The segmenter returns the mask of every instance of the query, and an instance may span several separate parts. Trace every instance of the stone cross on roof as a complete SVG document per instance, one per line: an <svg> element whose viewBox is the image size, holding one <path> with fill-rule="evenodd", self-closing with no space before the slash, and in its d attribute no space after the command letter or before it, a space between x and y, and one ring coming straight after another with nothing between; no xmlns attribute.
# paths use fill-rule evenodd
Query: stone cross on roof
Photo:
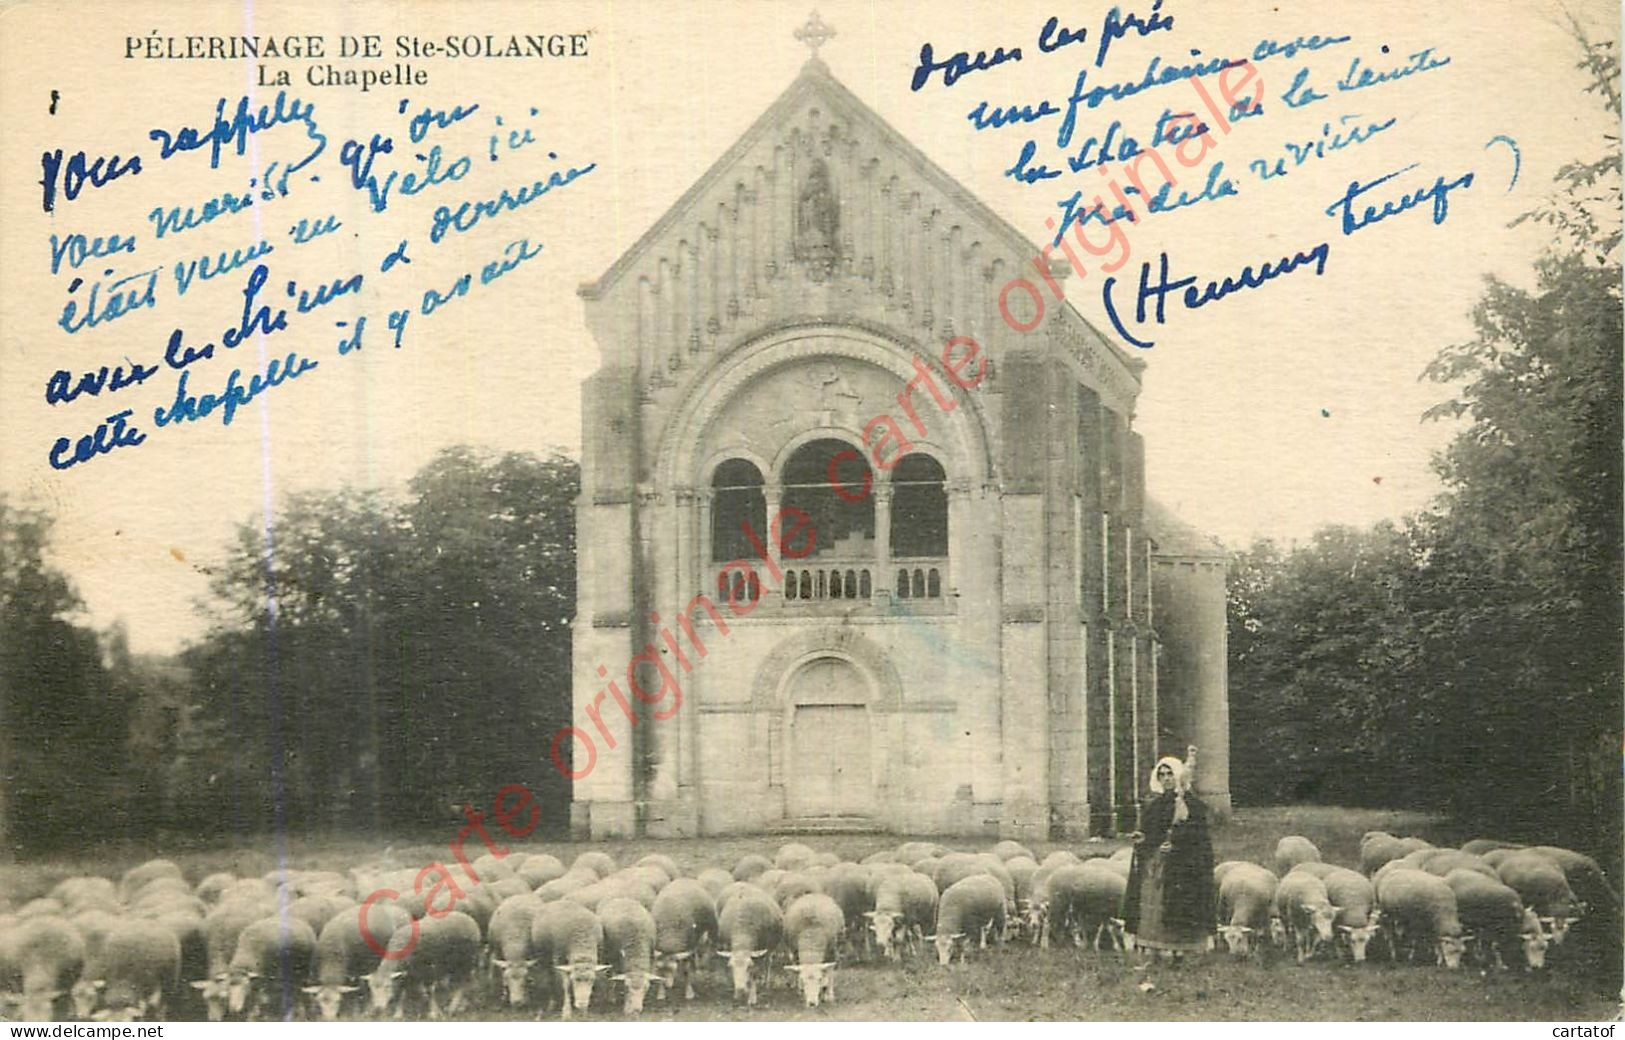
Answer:
<svg viewBox="0 0 1625 1040"><path fill-rule="evenodd" d="M809 47L813 58L817 58L818 49L836 34L835 30L822 21L817 11L813 10L806 24L793 31L793 37Z"/></svg>

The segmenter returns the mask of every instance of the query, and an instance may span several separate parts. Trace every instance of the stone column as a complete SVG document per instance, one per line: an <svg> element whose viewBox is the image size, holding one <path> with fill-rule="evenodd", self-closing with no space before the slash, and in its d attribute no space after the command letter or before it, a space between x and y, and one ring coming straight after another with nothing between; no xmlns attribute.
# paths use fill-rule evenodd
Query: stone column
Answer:
<svg viewBox="0 0 1625 1040"><path fill-rule="evenodd" d="M877 480L873 487L875 515L875 551L874 600L877 605L885 605L890 602L896 577L891 572L891 551L890 538L892 497L894 489L889 480L883 481Z"/></svg>
<svg viewBox="0 0 1625 1040"><path fill-rule="evenodd" d="M772 573L783 572L779 541L774 532L775 519L780 513L782 492L779 486L770 484L764 486L765 515L765 528L758 534L765 548L770 566L764 568L761 578L763 585L763 602L781 603L783 599L783 583L773 587Z"/></svg>

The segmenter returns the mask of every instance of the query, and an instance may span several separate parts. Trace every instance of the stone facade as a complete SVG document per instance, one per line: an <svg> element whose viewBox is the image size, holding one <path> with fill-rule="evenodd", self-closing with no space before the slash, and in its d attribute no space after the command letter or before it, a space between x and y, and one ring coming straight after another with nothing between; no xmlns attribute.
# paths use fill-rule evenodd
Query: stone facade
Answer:
<svg viewBox="0 0 1625 1040"><path fill-rule="evenodd" d="M1130 829L1155 755L1193 743L1203 747L1198 788L1227 808L1223 553L1182 527L1174 556L1161 554L1157 512L1146 505L1143 443L1131 424L1144 366L1107 341L1068 306L1050 306L1037 329L1018 334L999 316L1000 287L1035 263L1036 249L870 112L815 59L743 137L606 275L581 290L603 365L584 385L583 490L579 505L579 598L574 641L574 827L581 836L678 835L822 827L1047 839Z"/></svg>

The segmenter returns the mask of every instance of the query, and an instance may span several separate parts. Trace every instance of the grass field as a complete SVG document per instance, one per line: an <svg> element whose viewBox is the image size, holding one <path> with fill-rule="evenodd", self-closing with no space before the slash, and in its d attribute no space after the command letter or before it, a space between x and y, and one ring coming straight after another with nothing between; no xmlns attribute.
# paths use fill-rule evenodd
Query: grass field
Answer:
<svg viewBox="0 0 1625 1040"><path fill-rule="evenodd" d="M788 988L766 991L757 1009L734 1008L725 977L718 968L692 1004L646 1004L645 1019L853 1019L1326 1020L1608 1020L1619 1016L1618 926L1597 918L1581 924L1566 945L1553 951L1547 971L1487 973L1381 963L1354 965L1319 961L1300 966L1282 955L1247 961L1214 954L1176 965L1140 965L1136 958L1059 948L1044 951L1017 945L981 953L969 965L940 968L932 958L902 964L842 964L833 1006L807 1010ZM1216 857L1268 863L1279 836L1300 833L1316 843L1327 861L1356 865L1359 836L1371 828L1418 835L1438 844L1458 844L1466 837L1445 820L1410 813L1307 807L1242 810L1214 835ZM245 848L169 845L97 849L96 857L51 859L0 867L0 891L16 905L75 873L117 874L155 854L177 861L193 882L215 869L257 875L276 865L267 841ZM771 854L784 841L795 840L854 859L904 841L896 835L803 835L667 841L554 842L513 847L513 854L546 850L566 861L587 848L601 849L626 864L651 851L665 852L691 871L707 865L729 866L744 852ZM287 840L286 856L289 867L343 870L379 856L377 843L332 838ZM448 859L445 845L456 833L451 827L444 836L419 835L390 849L402 867ZM479 998L464 1018L503 1020L529 1017L502 1007L493 995ZM950 847L976 849L992 843L940 837ZM619 1017L618 1003L599 1005L595 995L594 1016ZM1041 856L1059 844L1042 842L1033 849ZM1091 845L1110 850L1116 842Z"/></svg>

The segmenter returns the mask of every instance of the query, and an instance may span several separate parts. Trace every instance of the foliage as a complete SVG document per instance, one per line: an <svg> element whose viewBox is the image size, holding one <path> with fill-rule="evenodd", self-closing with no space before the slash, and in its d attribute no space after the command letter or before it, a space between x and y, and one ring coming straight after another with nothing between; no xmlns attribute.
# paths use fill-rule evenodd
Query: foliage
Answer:
<svg viewBox="0 0 1625 1040"><path fill-rule="evenodd" d="M405 503L390 503L377 493L348 490L292 497L268 527L245 523L214 588L226 611L221 624L185 657L199 696L169 788L188 829L338 826L375 830L402 823L455 820L465 802L483 807L502 786L524 782L557 817L567 810L568 788L548 763L545 740L569 712L569 622L574 606L574 501L579 481L576 463L560 456L543 459L516 453L492 457L464 447L445 450L412 480Z"/></svg>
<svg viewBox="0 0 1625 1040"><path fill-rule="evenodd" d="M1320 532L1313 544L1284 555L1267 542L1240 556L1232 574L1230 636L1238 789L1261 798L1306 797L1392 804L1442 804L1482 831L1554 840L1596 852L1617 866L1621 839L1622 540L1622 341L1618 136L1610 135L1602 159L1563 167L1557 196L1524 217L1555 229L1553 248L1537 263L1532 291L1491 279L1473 313L1475 337L1441 351L1423 375L1457 390L1423 418L1456 418L1463 428L1434 461L1445 490L1433 507L1398 529ZM1582 39L1593 88L1613 115L1620 114L1614 46Z"/></svg>
<svg viewBox="0 0 1625 1040"><path fill-rule="evenodd" d="M123 802L121 776L128 702L125 692L112 684L96 632L73 621L82 604L63 574L47 561L51 521L40 511L13 506L0 495L0 778L5 786L5 849L28 854L102 836L122 826Z"/></svg>

